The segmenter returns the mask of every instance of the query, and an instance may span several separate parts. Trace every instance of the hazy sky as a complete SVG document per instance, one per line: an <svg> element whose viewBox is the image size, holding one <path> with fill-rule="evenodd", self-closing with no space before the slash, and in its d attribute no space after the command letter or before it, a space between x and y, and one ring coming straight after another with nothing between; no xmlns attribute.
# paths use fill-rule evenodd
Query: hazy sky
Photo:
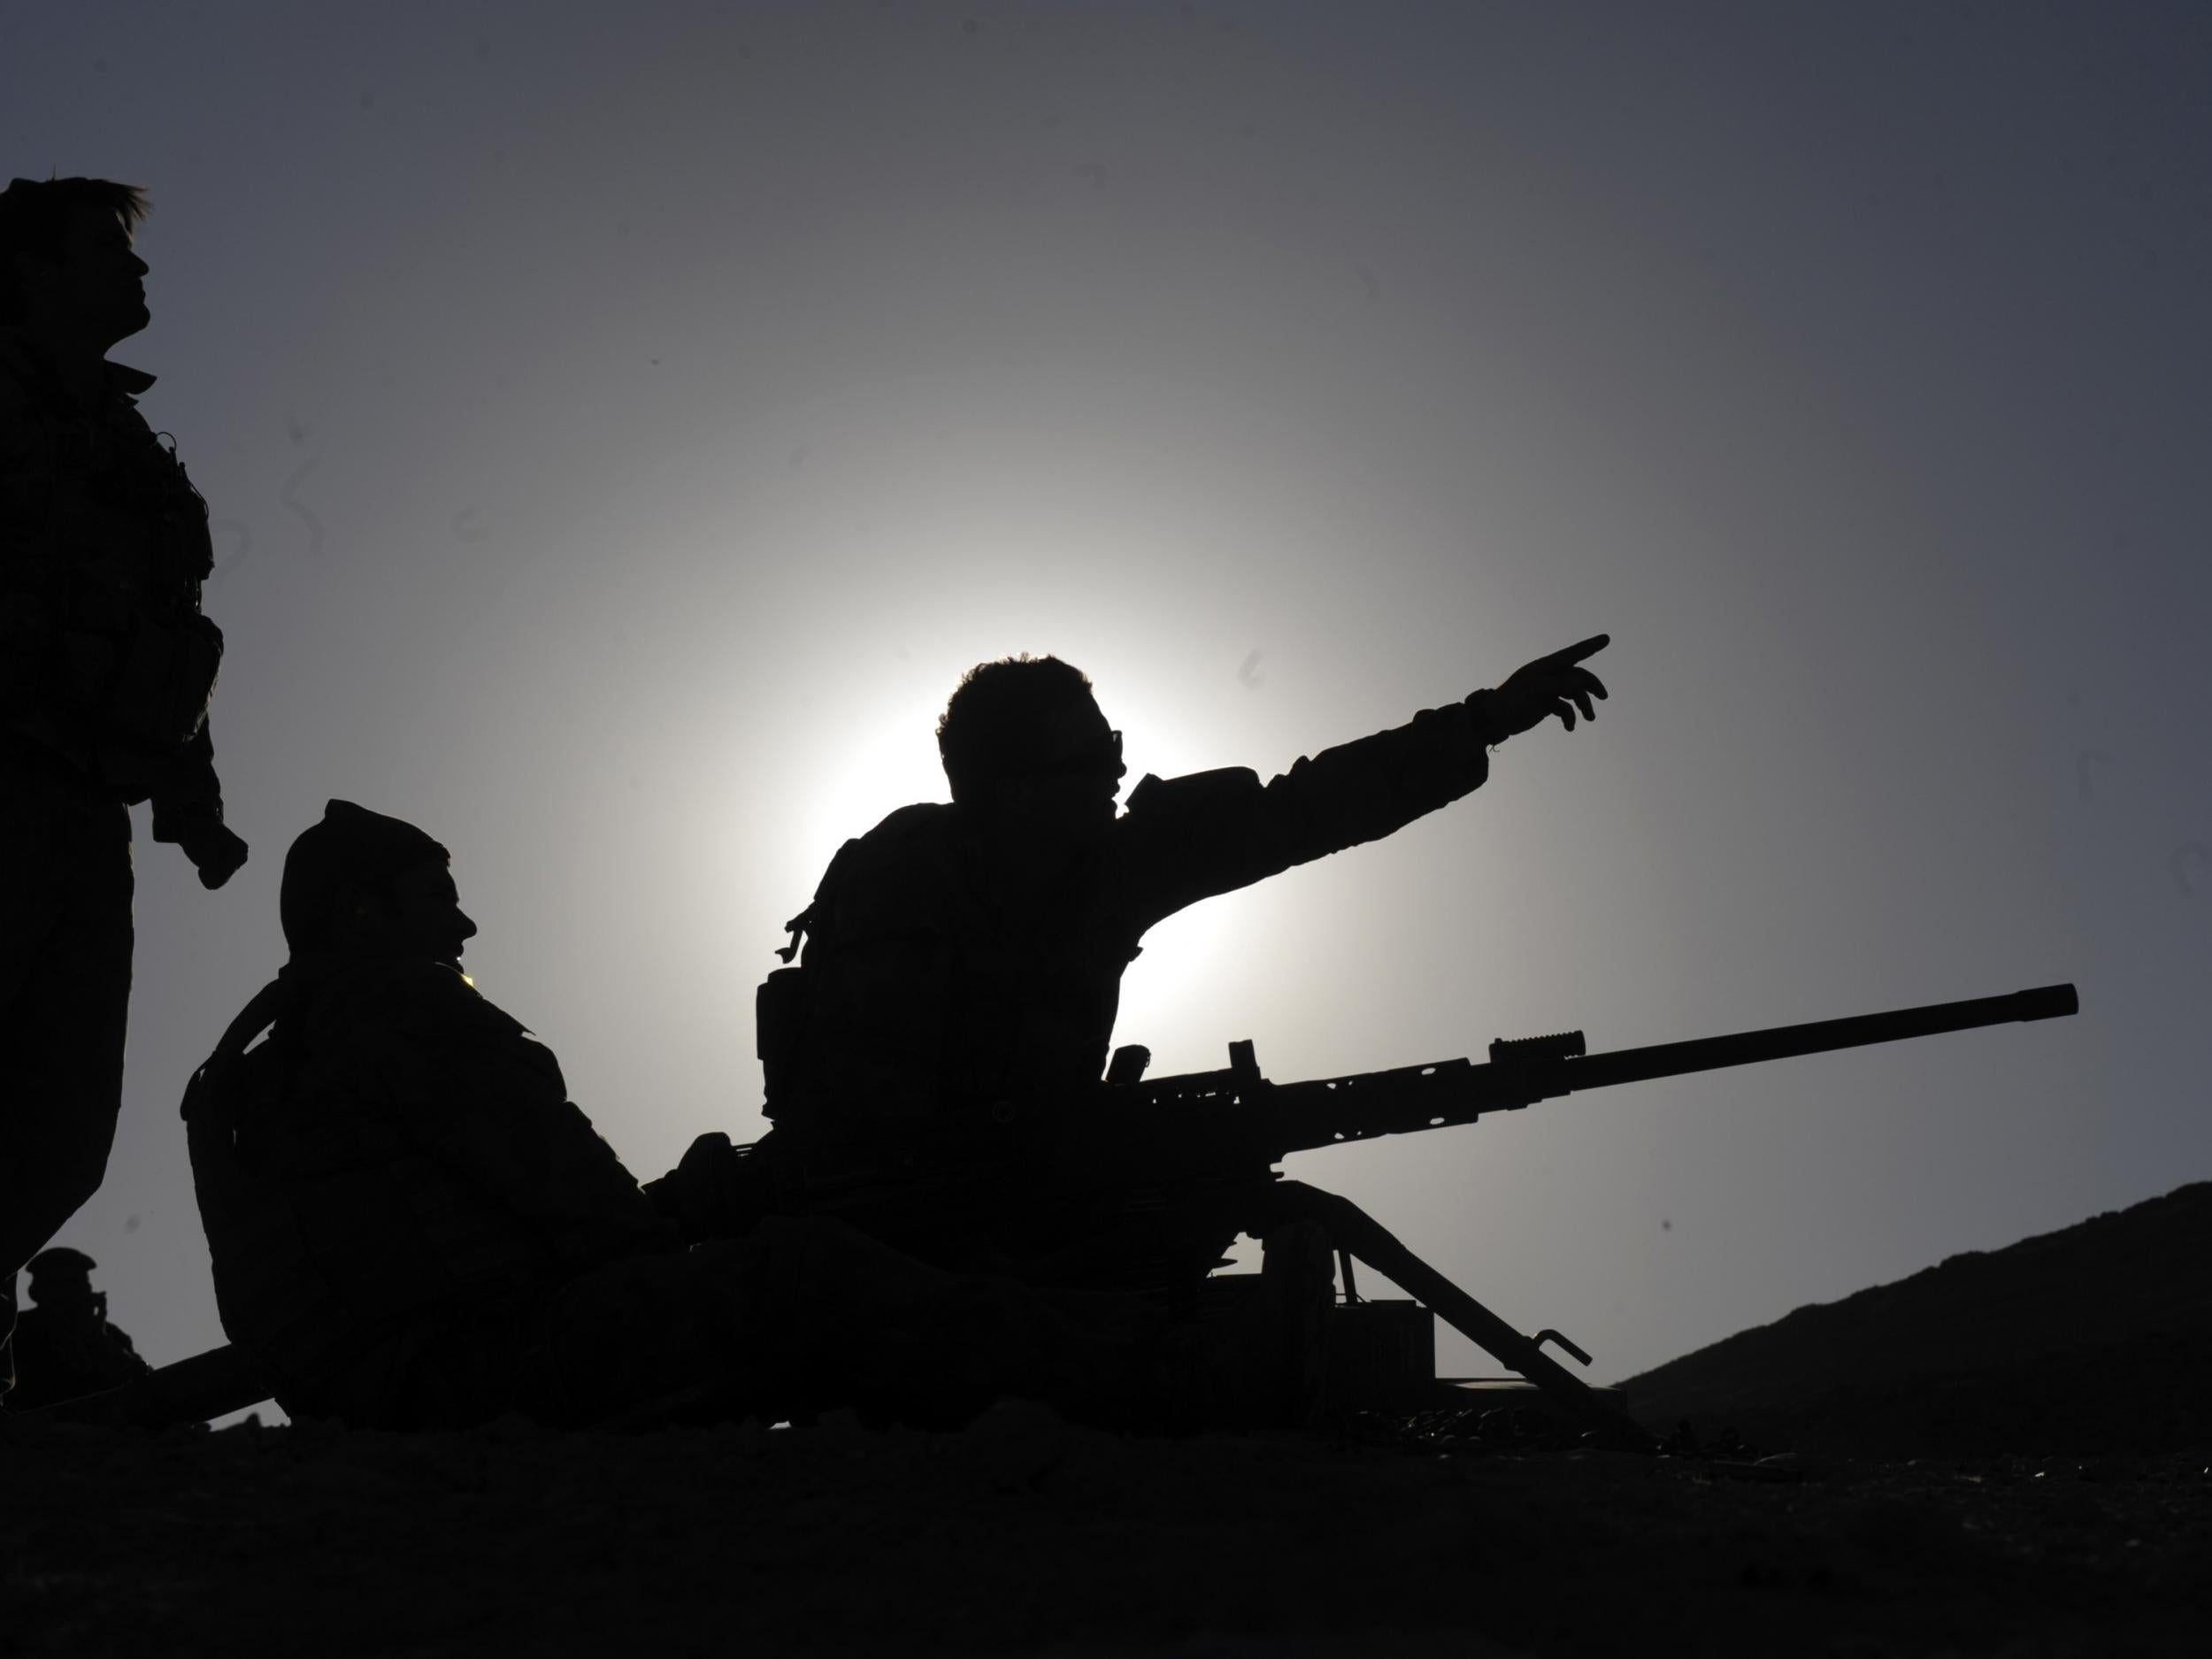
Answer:
<svg viewBox="0 0 2212 1659"><path fill-rule="evenodd" d="M906 801L942 798L930 726L962 669L987 656L1051 649L1088 670L1138 774L1289 762L1498 680L1527 657L1604 629L1612 697L1593 728L1517 739L1477 796L1402 833L1171 920L1129 973L1120 1031L1171 1071L1211 1067L1239 1036L1281 1080L1477 1053L1492 1038L1582 1026L1596 1049L2078 980L2080 1018L1580 1097L1466 1129L1294 1160L1293 1173L1348 1193L1522 1329L1563 1328L1616 1379L1760 1320L2212 1175L2212 804L2205 724L2212 587L2212 9L2183 5L611 4L17 4L0 58L0 167L144 183L153 326L116 354L162 377L144 403L212 503L221 567L207 603L231 641L214 726L232 814L255 858L219 895L140 828L137 968L123 1126L106 1187L60 1237L99 1259L116 1317L160 1362L220 1340L175 1106L187 1075L283 956L275 903L283 848L336 795L417 820L453 848L480 987L555 1047L578 1100L642 1178L707 1128L759 1133L750 996L835 846Z"/></svg>

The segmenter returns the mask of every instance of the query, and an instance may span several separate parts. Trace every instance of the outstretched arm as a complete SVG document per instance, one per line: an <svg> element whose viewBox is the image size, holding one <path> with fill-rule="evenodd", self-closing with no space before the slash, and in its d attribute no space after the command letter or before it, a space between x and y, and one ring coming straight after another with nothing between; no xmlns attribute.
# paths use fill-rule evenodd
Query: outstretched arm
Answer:
<svg viewBox="0 0 2212 1659"><path fill-rule="evenodd" d="M1528 731L1555 714L1571 732L1578 718L1594 718L1594 703L1608 695L1601 680L1580 663L1609 642L1600 634L1525 664L1495 688L1478 691L1459 703L1420 712L1410 723L1304 757L1263 787L1249 770L1229 770L1170 780L1148 778L1133 793L1118 839L1135 926L1141 930L1199 899L1234 890L1291 867L1386 835L1471 792L1487 780L1487 748Z"/></svg>

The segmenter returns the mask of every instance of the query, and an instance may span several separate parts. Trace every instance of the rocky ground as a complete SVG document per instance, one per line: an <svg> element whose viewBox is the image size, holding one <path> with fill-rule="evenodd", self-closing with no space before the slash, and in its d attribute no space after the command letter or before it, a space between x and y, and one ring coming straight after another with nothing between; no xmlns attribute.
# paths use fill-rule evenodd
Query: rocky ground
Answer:
<svg viewBox="0 0 2212 1659"><path fill-rule="evenodd" d="M872 1432L837 1418L814 1429L683 1428L627 1435L549 1435L518 1421L465 1434L403 1437L311 1425L146 1433L16 1420L0 1428L0 1655L951 1653L1118 1655L2202 1653L2212 1622L2212 1438L2197 1359L2206 1254L2170 1255L2212 1217L2208 1186L1763 1326L1635 1381L1631 1398L1705 1425L1661 1456L1585 1449L1517 1417L1369 1422L1343 1435L1123 1439L1067 1425L1041 1406L1002 1403L960 1433ZM2077 1286L2102 1322L2064 1321L2070 1342L2044 1340ZM2099 1294L2099 1262L2169 1288ZM1839 1378L1834 1355L1867 1352L1869 1318L1880 1341L1855 1375ZM1716 1433L1723 1417L1770 1437L1751 1447ZM2106 1363L2134 1356L2151 1379L2116 1382Z"/></svg>
<svg viewBox="0 0 2212 1659"><path fill-rule="evenodd" d="M1265 1655L2200 1653L2212 1620L2212 1475L2201 1456L1810 1463L1801 1468L1582 1451L1401 1451L1286 1437L1130 1441L1066 1426L1041 1407L1003 1406L956 1435L740 1428L557 1438L517 1425L463 1435L406 1437L302 1427L150 1435L55 1426L0 1441L0 1655L942 1653Z"/></svg>

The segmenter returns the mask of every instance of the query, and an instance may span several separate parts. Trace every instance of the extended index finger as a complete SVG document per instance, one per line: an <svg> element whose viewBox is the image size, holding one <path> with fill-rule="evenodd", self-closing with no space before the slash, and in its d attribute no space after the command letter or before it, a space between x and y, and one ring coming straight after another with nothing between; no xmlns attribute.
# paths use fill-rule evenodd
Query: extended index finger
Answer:
<svg viewBox="0 0 2212 1659"><path fill-rule="evenodd" d="M1609 644L1609 634L1601 634L1555 652L1545 659L1548 664L1571 664L1578 663Z"/></svg>

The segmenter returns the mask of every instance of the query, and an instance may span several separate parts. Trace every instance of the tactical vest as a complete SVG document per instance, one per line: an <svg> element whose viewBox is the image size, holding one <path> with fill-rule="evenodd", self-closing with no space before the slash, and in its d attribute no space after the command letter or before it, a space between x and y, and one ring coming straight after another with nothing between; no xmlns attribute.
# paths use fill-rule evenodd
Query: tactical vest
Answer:
<svg viewBox="0 0 2212 1659"><path fill-rule="evenodd" d="M791 942L778 952L790 965L772 972L756 995L756 1027L771 1119L828 1148L869 1146L900 1156L923 1156L933 1139L982 1132L1005 1114L1034 1109L1041 1094L1076 1092L1098 1081L1122 970L1134 953L1134 941L1105 937L1079 905L1040 922L1037 938L1019 938L992 920L956 856L954 806L910 806L839 851L807 910L787 925ZM1070 880L1071 894L1087 891L1080 872Z"/></svg>
<svg viewBox="0 0 2212 1659"><path fill-rule="evenodd" d="M132 555L81 565L71 610L62 619L65 694L107 733L157 749L189 742L204 726L219 669L224 642L219 627L200 611L203 586L213 569L207 508L174 453L173 444L142 428L113 432L104 455L93 457L82 482L87 500L110 510L127 526Z"/></svg>
<svg viewBox="0 0 2212 1659"><path fill-rule="evenodd" d="M373 1348L377 1335L363 1330L315 1264L287 1191L257 1175L236 1148L238 1123L259 1118L281 1105L282 1061L268 1043L246 1053L293 1001L293 987L280 979L264 987L231 1025L214 1052L188 1082L181 1106L196 1202L208 1245L219 1319L230 1341L249 1356L265 1383L288 1411L303 1405L317 1381Z"/></svg>
<svg viewBox="0 0 2212 1659"><path fill-rule="evenodd" d="M301 993L281 978L250 1002L188 1088L183 1109L197 1198L210 1247L219 1317L229 1338L252 1356L288 1410L298 1401L310 1409L346 1368L433 1316L503 1306L546 1287L555 1277L539 1243L454 1171L363 1114L324 1110L329 1102L301 1099L298 1039L286 1025L301 1016Z"/></svg>
<svg viewBox="0 0 2212 1659"><path fill-rule="evenodd" d="M13 1348L19 1370L18 1388L7 1397L11 1409L26 1409L84 1396L120 1386L149 1373L150 1367L137 1354L127 1335L108 1322L96 1306L64 1310L38 1306L24 1310L17 1318Z"/></svg>
<svg viewBox="0 0 2212 1659"><path fill-rule="evenodd" d="M34 369L26 388L35 401L14 428L29 452L10 457L12 516L28 533L4 579L16 605L29 607L35 632L45 639L35 661L19 665L12 700L27 695L56 738L165 754L196 737L204 723L222 660L223 635L201 611L202 590L213 568L208 510L165 434L156 434L119 391L95 412L77 411Z"/></svg>
<svg viewBox="0 0 2212 1659"><path fill-rule="evenodd" d="M835 1142L857 1130L850 1103L861 1102L870 1120L926 1124L943 1110L939 1061L958 942L958 917L946 915L949 882L853 880L868 851L863 840L852 840L834 856L807 909L785 925L790 941L776 952L787 965L770 972L755 996L757 1050L764 1070L764 1113L780 1129ZM925 834L899 837L920 872L936 870Z"/></svg>

